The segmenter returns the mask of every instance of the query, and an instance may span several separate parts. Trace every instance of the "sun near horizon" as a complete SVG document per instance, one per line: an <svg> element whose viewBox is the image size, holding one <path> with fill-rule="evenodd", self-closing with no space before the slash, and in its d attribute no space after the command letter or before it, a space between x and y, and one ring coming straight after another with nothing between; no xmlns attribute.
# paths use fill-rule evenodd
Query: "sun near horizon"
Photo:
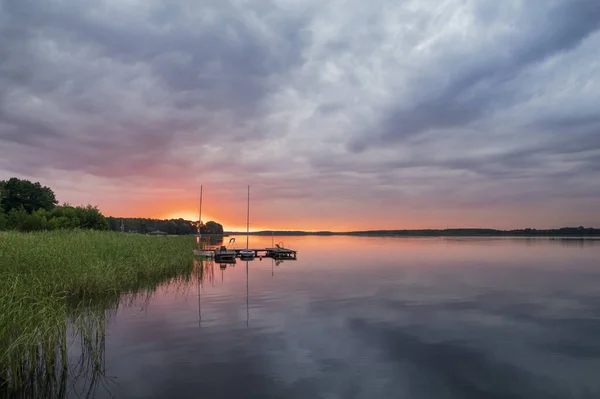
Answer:
<svg viewBox="0 0 600 399"><path fill-rule="evenodd" d="M268 200L257 200L251 207L250 232L267 231L304 231L308 232L329 231L336 232L374 230L409 230L432 229L483 228L506 230L530 228L543 229L551 229L576 226L595 227L593 223L581 223L569 213L577 214L576 208L570 212L554 213L554 217L532 217L529 207L516 207L512 209L498 209L491 211L475 208L453 209L450 213L440 209L432 211L426 207L422 209L412 208L409 213L404 214L390 215L385 208L377 207L362 208L360 216L354 216L355 212L349 209L347 217L339 214L340 210L332 205L331 209L336 213L335 218L317 211L308 216L302 207L295 207L295 212L281 211L276 204L280 201ZM182 219L194 222L199 218L199 210L189 206L182 206L180 201L167 202L158 200L154 202L142 203L136 207L120 206L99 207L107 216L164 219ZM203 207L202 222L214 221L222 225L225 231L246 232L246 205L236 198L232 201L212 201L209 206Z"/></svg>

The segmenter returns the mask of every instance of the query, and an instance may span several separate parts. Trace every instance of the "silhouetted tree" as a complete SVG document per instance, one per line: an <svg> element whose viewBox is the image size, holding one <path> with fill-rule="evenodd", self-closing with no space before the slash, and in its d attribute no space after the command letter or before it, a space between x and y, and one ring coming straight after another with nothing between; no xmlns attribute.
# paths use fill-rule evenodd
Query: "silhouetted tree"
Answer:
<svg viewBox="0 0 600 399"><path fill-rule="evenodd" d="M201 233L204 234L223 234L223 229L222 225L213 221L208 221L205 225L201 227Z"/></svg>
<svg viewBox="0 0 600 399"><path fill-rule="evenodd" d="M116 231L120 231L121 223L122 219L126 232L130 232L147 233L156 230L175 235L188 235L197 233L197 222L181 219L183 218L166 220L142 218L125 218L107 217L108 224L110 229ZM202 234L223 234L223 229L221 225L212 221L201 227Z"/></svg>
<svg viewBox="0 0 600 399"><path fill-rule="evenodd" d="M0 202L5 213L8 213L15 209L23 208L26 212L30 214L34 211L39 209L50 210L54 208L58 202L53 191L48 187L42 186L39 182L33 183L28 180L24 180L16 178L11 178L7 181L0 181Z"/></svg>

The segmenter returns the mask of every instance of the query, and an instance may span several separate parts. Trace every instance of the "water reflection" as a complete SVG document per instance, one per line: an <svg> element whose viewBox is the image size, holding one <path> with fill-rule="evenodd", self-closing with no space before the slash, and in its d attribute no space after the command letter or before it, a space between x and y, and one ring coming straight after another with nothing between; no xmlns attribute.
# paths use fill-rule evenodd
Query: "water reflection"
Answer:
<svg viewBox="0 0 600 399"><path fill-rule="evenodd" d="M111 384L116 378L109 377L106 371L106 347L107 327L116 317L119 309L128 308L137 308L143 310L148 307L154 297L159 286L166 284L172 287L188 287L191 274L191 269L189 274L146 280L131 288L132 292L112 292L92 297L71 297L55 304L59 307L65 306L65 312L47 312L37 314L37 324L44 330L40 342L29 347L27 342L20 342L18 336L11 342L2 342L0 348L2 354L1 375L6 378L0 378L0 397L21 398L62 398L74 396L87 398L111 394ZM14 331L19 331L17 326L3 326Z"/></svg>
<svg viewBox="0 0 600 399"><path fill-rule="evenodd" d="M106 326L122 301L130 301L145 295L145 300L149 301L150 297L142 293L122 296L118 295L78 301L70 304L69 317L45 332L46 341L39 344L32 356L20 362L21 373L10 373L12 379L11 384L20 386L13 391L6 382L0 389L0 397L43 398L64 398L69 393L82 397L94 397L100 388L108 389L110 379L106 376L105 361ZM39 323L49 325L47 321L41 319Z"/></svg>
<svg viewBox="0 0 600 399"><path fill-rule="evenodd" d="M203 235L202 237L196 236L196 244L200 247L208 247L219 246L223 244L223 236L219 235ZM202 242L199 242L201 238Z"/></svg>
<svg viewBox="0 0 600 399"><path fill-rule="evenodd" d="M294 238L293 247L303 254L298 261L259 259L223 265L197 259L190 275L164 283L137 296L119 296L115 302L88 301L89 313L74 324L84 331L78 349L69 345L68 372L56 376L50 396L143 397L210 397L303 398L307 397L358 398L590 398L599 396L600 344L597 339L600 328L600 246L590 242L574 245L566 240L458 239L418 239L322 238Z"/></svg>
<svg viewBox="0 0 600 399"><path fill-rule="evenodd" d="M249 324L249 320L250 316L249 309L249 274L248 261L246 261L246 325L248 328Z"/></svg>
<svg viewBox="0 0 600 399"><path fill-rule="evenodd" d="M220 262L216 262L212 259L194 260L194 271L197 283L198 313L199 326L202 327L202 294L205 289L204 285L208 284L213 287L215 286L215 265L218 265L222 284L225 282L225 275L228 267L234 267L236 263L228 262L224 263ZM245 274L245 293L246 315L246 326L249 327L250 317L250 270L252 262L262 262L263 259L256 258L252 260L247 260L243 261ZM271 276L275 276L275 266L279 266L283 264L285 260L266 258L264 262L270 261L271 267Z"/></svg>

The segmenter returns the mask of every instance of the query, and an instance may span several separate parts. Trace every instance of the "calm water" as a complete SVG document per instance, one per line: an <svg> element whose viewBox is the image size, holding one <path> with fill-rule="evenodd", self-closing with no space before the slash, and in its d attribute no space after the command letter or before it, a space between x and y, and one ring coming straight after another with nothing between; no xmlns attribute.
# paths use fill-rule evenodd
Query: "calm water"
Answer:
<svg viewBox="0 0 600 399"><path fill-rule="evenodd" d="M121 305L106 328L105 363L107 376L96 379L96 397L139 398L490 398L599 398L600 390L600 241L525 239L442 239L348 238L282 237L285 245L299 250L298 260L276 264L270 259L240 262L221 271L219 264L204 264L203 279L163 286L148 302L141 299ZM252 238L251 246L270 246L271 238ZM72 397L86 378L72 378Z"/></svg>

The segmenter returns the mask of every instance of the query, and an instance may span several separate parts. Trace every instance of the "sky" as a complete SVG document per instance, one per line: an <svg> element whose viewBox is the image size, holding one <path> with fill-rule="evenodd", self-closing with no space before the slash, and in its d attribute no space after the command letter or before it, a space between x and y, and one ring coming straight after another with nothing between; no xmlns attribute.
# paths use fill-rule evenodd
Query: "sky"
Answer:
<svg viewBox="0 0 600 399"><path fill-rule="evenodd" d="M600 2L596 0L346 0L183 0L175 2L167 0L0 0L0 180L14 176L31 179L53 188L60 202L97 205L106 216L198 218L199 187L203 185L203 221L217 220L227 229L245 228L247 184L251 186L251 229L338 230L475 227L509 228L579 226L600 227Z"/></svg>

